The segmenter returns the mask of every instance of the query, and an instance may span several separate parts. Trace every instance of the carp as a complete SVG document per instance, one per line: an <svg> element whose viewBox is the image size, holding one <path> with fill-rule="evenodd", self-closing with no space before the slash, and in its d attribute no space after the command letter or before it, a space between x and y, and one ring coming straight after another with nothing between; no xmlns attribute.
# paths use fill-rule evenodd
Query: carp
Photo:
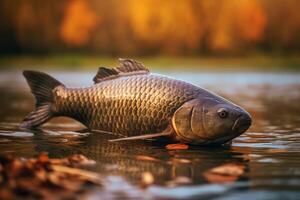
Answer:
<svg viewBox="0 0 300 200"><path fill-rule="evenodd" d="M251 117L249 113L242 108L218 95L199 87L189 83L162 75L152 73L141 63L134 60L126 59L119 59L119 66L114 68L100 67L94 79L94 85L89 87L75 88L69 88L57 80L42 72L32 71L24 71L23 73L36 99L36 109L27 115L20 126L21 128L32 129L40 126L52 118L58 116L64 116L72 118L80 122L90 130L99 132L116 134L123 137L112 141L158 138L166 138L173 141L178 141L184 143L204 145L211 144L222 144L227 142L245 132L251 126Z"/></svg>

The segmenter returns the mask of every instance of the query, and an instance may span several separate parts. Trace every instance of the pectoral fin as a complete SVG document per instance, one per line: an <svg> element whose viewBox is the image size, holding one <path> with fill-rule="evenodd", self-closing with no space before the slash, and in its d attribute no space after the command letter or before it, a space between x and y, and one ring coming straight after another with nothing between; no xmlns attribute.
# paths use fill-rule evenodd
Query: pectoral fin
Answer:
<svg viewBox="0 0 300 200"><path fill-rule="evenodd" d="M149 139L165 136L171 136L173 132L169 129L168 129L164 131L159 133L150 134L135 136L122 138L110 140L108 141L112 142L124 141L133 140L140 140Z"/></svg>

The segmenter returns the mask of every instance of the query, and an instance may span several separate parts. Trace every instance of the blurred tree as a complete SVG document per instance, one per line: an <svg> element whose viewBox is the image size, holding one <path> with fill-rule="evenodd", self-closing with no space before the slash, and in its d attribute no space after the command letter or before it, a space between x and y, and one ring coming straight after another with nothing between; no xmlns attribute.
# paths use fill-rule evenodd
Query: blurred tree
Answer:
<svg viewBox="0 0 300 200"><path fill-rule="evenodd" d="M0 6L0 16L1 14L0 21L0 53L11 53L18 52L19 50L19 45L17 41L16 42L15 23L16 19L15 18L16 9L18 6L18 2L9 0L2 0Z"/></svg>
<svg viewBox="0 0 300 200"><path fill-rule="evenodd" d="M239 51L246 46L248 47L255 46L263 37L264 32L267 24L267 18L261 4L256 0L250 0L234 1L226 0L218 4L214 9L217 13L214 18L214 22L212 26L211 35L210 47L216 51L230 51L232 50Z"/></svg>
<svg viewBox="0 0 300 200"><path fill-rule="evenodd" d="M62 16L62 12L64 5L61 1L57 0L48 0L46 5L43 1L26 0L28 1L18 1L15 14L16 16L15 27L16 39L21 47L26 50L32 52L43 52L52 51L61 48L61 44L59 38L59 32L58 28Z"/></svg>
<svg viewBox="0 0 300 200"><path fill-rule="evenodd" d="M300 1L296 0L170 0L161 1L157 0L112 0L108 1L100 0L50 0L46 2L33 0L2 0L0 7L0 24L0 53L30 52L34 53L45 52L66 52L75 51L95 52L103 54L142 55L154 54L195 55L206 53L238 54L253 50L278 51L300 51L300 17L299 13Z"/></svg>
<svg viewBox="0 0 300 200"><path fill-rule="evenodd" d="M60 35L63 41L67 44L71 46L82 46L86 45L89 40L90 40L92 31L94 30L97 24L97 16L94 11L90 8L87 1L83 0L72 0L70 1L69 1L66 7L65 12L60 28Z"/></svg>
<svg viewBox="0 0 300 200"><path fill-rule="evenodd" d="M269 51L276 51L280 50L289 51L300 50L300 16L299 11L300 5L300 1L294 0L273 0L272 2L265 0L263 3L266 12L268 16L268 23L266 33L263 39L264 45Z"/></svg>
<svg viewBox="0 0 300 200"><path fill-rule="evenodd" d="M201 12L201 7L199 6L198 10L193 10L193 0L179 1L167 0L163 1L155 0L146 0L142 1L136 0L131 0L129 6L130 12L130 22L136 37L148 47L159 49L163 52L176 54L177 53L183 53L197 48L202 38L205 26L201 26L201 24L196 12Z"/></svg>

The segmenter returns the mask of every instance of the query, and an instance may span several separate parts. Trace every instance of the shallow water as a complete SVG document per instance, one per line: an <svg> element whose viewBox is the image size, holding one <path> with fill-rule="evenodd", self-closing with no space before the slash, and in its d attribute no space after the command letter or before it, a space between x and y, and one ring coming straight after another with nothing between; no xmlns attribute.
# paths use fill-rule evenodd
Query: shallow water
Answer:
<svg viewBox="0 0 300 200"><path fill-rule="evenodd" d="M44 151L48 151L51 157L61 157L75 153L81 153L97 161L96 165L88 168L107 177L107 185L105 189L96 191L95 195L101 195L108 198L117 198L121 193L129 198L141 198L150 199L154 198L181 199L215 198L220 199L300 199L300 73L275 73L235 72L198 72L188 73L179 72L163 73L180 79L189 81L220 94L245 108L253 117L253 125L245 134L233 140L230 146L208 148L194 147L187 150L166 150L165 144L147 141L111 143L106 140L114 136L96 133L80 133L74 131L84 128L81 124L65 118L61 118L51 121L45 125L43 131L35 132L24 132L17 128L20 121L34 107L34 100L30 93L28 88L19 71L2 71L0 75L0 90L1 94L0 103L0 154L10 153L14 155L28 157L35 156ZM228 163L237 163L245 166L247 172L242 176L231 180L218 177L208 177L204 175L207 170ZM93 72L82 72L50 71L49 73L70 86L88 85L92 83ZM154 177L154 184L143 191L138 188L142 172L150 172Z"/></svg>

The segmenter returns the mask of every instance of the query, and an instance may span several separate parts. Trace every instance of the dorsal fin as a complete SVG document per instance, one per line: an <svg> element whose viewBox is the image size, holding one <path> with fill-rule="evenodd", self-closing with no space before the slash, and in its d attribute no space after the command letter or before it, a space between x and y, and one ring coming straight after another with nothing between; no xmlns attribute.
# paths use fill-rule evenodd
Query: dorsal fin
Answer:
<svg viewBox="0 0 300 200"><path fill-rule="evenodd" d="M100 82L103 81L112 79L117 78L121 76L127 76L139 74L144 74L149 73L149 70L141 63L134 60L128 59L124 59L120 58L118 59L120 64L118 67L113 68L109 69L111 68L100 67L96 75L93 79L93 80L95 84Z"/></svg>
<svg viewBox="0 0 300 200"><path fill-rule="evenodd" d="M134 72L145 73L149 73L149 70L141 63L137 61L130 59L125 59L119 58L118 61L119 59L120 66L118 67L117 68L118 71L122 73L129 73Z"/></svg>
<svg viewBox="0 0 300 200"><path fill-rule="evenodd" d="M117 70L114 68L111 69L103 67L99 67L98 71L96 75L93 79L93 80L95 84L105 80L112 79L118 77L119 74Z"/></svg>

